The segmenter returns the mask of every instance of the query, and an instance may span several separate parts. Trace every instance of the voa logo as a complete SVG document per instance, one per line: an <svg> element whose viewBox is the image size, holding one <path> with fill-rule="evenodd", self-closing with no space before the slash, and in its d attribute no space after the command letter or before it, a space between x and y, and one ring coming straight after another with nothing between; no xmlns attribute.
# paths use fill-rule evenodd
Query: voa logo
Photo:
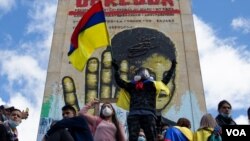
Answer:
<svg viewBox="0 0 250 141"><path fill-rule="evenodd" d="M226 129L227 135L229 136L233 135L234 136L246 136L246 133L244 129Z"/></svg>

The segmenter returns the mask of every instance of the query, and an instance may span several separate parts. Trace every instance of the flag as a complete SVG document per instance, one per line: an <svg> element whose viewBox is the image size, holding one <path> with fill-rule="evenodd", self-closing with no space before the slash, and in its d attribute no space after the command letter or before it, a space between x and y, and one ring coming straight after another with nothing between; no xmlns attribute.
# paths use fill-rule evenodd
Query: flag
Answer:
<svg viewBox="0 0 250 141"><path fill-rule="evenodd" d="M175 126L171 127L167 129L165 134L164 137L164 141L192 141L193 139L193 135L192 131L188 128L186 127Z"/></svg>
<svg viewBox="0 0 250 141"><path fill-rule="evenodd" d="M69 60L73 67L79 71L83 71L84 68L87 61L96 49L102 47L106 47L110 44L109 39L109 35L107 30L105 17L101 1L99 1L99 2L93 5L83 16L78 23L71 37L71 43L70 48L68 54Z"/></svg>

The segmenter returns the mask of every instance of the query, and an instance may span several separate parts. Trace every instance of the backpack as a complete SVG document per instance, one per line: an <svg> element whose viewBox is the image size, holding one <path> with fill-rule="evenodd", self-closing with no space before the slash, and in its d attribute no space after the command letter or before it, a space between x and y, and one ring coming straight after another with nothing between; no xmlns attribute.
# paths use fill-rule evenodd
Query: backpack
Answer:
<svg viewBox="0 0 250 141"><path fill-rule="evenodd" d="M218 134L213 133L208 137L207 141L222 141L222 139L220 135Z"/></svg>

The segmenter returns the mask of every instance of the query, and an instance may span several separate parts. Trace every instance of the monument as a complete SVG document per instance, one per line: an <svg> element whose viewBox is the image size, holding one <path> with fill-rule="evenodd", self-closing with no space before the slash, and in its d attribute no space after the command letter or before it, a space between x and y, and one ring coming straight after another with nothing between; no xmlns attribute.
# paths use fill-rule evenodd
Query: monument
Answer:
<svg viewBox="0 0 250 141"><path fill-rule="evenodd" d="M43 136L49 128L52 121L61 119L61 108L66 104L72 105L77 110L83 107L85 103L95 98L105 101L106 100L111 102L115 105L120 92L113 79L111 61L111 53L115 59L119 61L121 68L121 77L127 80L131 80L134 73L141 66L149 68L151 74L155 80L161 80L171 67L171 60L176 59L177 65L175 73L168 84L169 92L163 91L157 96L157 112L162 116L172 121L176 122L179 117L187 117L191 122L193 131L198 128L201 116L206 112L206 108L198 53L192 12L190 0L102 0L104 10L111 43L111 47L98 48L88 60L84 70L80 72L73 68L68 59L68 54L72 32L80 19L89 8L99 0L58 0L58 4L55 24L48 68L38 133L36 141L40 141ZM121 122L126 126L127 110L116 106L117 115Z"/></svg>

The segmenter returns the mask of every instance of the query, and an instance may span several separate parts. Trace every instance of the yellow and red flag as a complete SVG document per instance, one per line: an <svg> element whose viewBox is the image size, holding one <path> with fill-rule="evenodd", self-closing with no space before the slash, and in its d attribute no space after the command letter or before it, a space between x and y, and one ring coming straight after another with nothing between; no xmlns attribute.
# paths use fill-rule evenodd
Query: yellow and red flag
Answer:
<svg viewBox="0 0 250 141"><path fill-rule="evenodd" d="M84 68L87 61L96 49L102 47L106 47L110 44L108 31L107 29L105 17L101 1L99 1L99 2L95 4L86 12L78 23L71 37L71 43L68 55L70 62L73 66L73 67L79 71L83 71Z"/></svg>

